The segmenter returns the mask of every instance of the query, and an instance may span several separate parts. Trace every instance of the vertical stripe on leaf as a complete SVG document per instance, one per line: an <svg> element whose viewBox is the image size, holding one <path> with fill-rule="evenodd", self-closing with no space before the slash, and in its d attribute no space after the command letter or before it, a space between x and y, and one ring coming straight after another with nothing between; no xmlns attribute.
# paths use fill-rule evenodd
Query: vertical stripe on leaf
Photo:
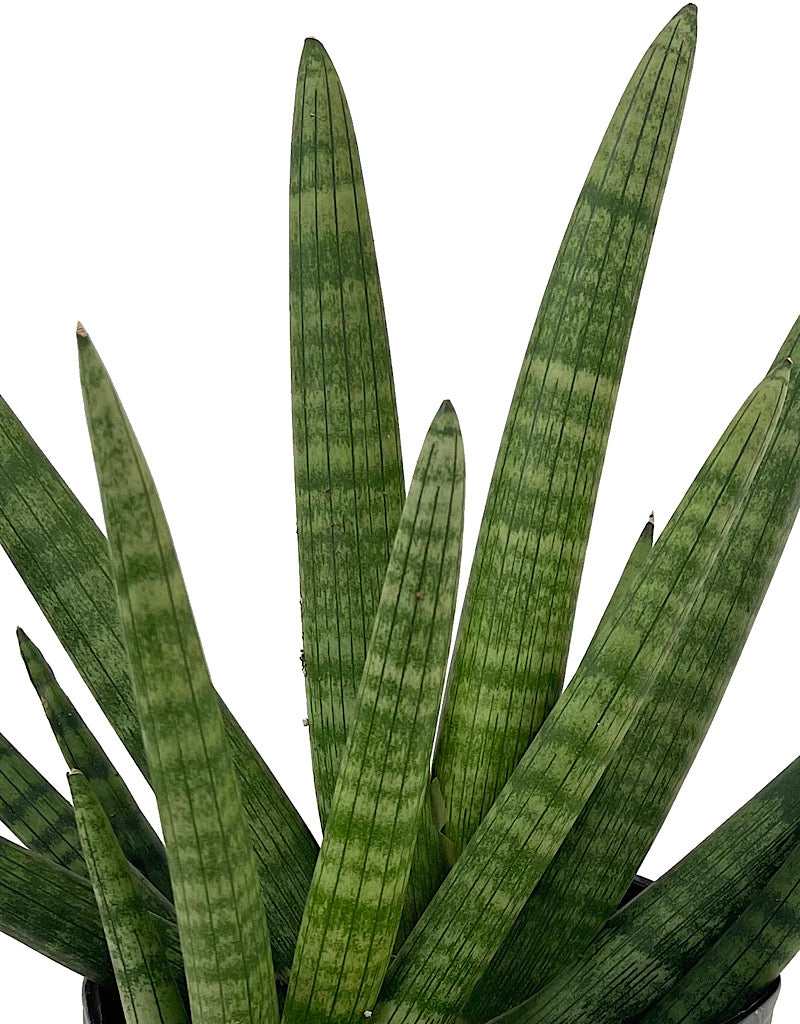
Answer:
<svg viewBox="0 0 800 1024"><path fill-rule="evenodd" d="M72 770L69 776L78 829L110 955L126 1020L130 1024L189 1024L184 1005L154 923L139 895L124 854L115 836L108 819L81 771Z"/></svg>

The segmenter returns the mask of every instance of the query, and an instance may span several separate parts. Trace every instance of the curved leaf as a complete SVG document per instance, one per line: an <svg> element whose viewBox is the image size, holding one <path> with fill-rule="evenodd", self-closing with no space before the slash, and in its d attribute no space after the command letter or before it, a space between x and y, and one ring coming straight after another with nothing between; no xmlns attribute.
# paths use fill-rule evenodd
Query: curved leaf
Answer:
<svg viewBox="0 0 800 1024"><path fill-rule="evenodd" d="M640 1024L681 1024L687 1020L714 1024L732 1019L741 1008L752 1004L800 950L800 845L796 845L769 881L751 900L737 919L666 995L640 1019Z"/></svg>

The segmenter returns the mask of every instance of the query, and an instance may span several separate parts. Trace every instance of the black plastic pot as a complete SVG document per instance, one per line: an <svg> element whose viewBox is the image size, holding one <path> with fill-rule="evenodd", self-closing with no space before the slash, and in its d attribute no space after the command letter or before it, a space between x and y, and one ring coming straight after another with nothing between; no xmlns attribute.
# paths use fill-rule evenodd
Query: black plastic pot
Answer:
<svg viewBox="0 0 800 1024"><path fill-rule="evenodd" d="M83 1014L84 1024L125 1024L121 1004L116 990L100 986L86 979L83 986ZM780 978L777 978L754 1003L725 1024L771 1024L774 1009L780 988ZM644 890L650 884L650 880L637 875L619 906L623 906Z"/></svg>

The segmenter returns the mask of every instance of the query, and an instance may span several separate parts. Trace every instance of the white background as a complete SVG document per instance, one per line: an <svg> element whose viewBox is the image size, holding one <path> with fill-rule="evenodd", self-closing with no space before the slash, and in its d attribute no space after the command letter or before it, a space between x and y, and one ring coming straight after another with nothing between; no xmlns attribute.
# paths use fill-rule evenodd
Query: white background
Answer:
<svg viewBox="0 0 800 1024"><path fill-rule="evenodd" d="M358 133L384 287L408 478L429 420L444 397L452 399L462 422L468 469L466 556L471 554L500 432L535 312L572 206L617 100L643 51L673 13L675 0L454 3L150 3L76 2L0 6L0 280L3 286L0 389L93 515L101 517L78 385L73 324L84 321L113 375L151 466L171 523L215 682L309 821L314 817L302 684L289 413L287 207L289 144L296 65L305 35L324 41L343 79ZM652 508L660 529L729 418L764 371L800 310L798 143L800 11L789 1L704 0L693 81L631 342L597 507L576 624L572 665L590 636L626 556ZM800 544L793 538L706 744L643 870L659 875L799 753L796 645ZM8 562L0 570L0 729L64 791L64 767L18 657L13 627L21 624L51 659L59 677L130 779L136 776ZM79 1022L79 978L0 936L0 1003L3 1020ZM786 971L776 1024L798 1019L800 963ZM136 778L143 804L154 805Z"/></svg>

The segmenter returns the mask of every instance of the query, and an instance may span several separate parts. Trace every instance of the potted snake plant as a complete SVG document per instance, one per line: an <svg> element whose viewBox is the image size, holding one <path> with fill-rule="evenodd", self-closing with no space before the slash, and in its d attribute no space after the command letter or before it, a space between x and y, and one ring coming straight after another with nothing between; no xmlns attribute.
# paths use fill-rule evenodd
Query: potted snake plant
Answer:
<svg viewBox="0 0 800 1024"><path fill-rule="evenodd" d="M0 539L83 679L156 793L163 837L157 834L29 635L18 630L20 653L69 768L70 802L5 738L0 753L0 812L20 843L0 840L0 928L83 976L86 1024L450 1024L574 1024L769 1021L781 971L800 946L800 758L664 875L646 886L634 878L711 723L800 507L800 320L724 431L659 537L645 521L599 625L566 689L566 661L584 556L624 357L685 102L696 46L696 9L688 4L663 28L640 61L613 116L566 229L514 391L453 641L464 515L464 452L456 410L445 400L433 417L406 492L385 316L354 129L338 74L319 41L306 40L297 81L290 180L291 383L303 653L312 766L323 837L320 845L212 684L169 529L147 463L104 364L83 325L77 328L80 379L105 520L102 533L8 406L0 403Z"/></svg>

